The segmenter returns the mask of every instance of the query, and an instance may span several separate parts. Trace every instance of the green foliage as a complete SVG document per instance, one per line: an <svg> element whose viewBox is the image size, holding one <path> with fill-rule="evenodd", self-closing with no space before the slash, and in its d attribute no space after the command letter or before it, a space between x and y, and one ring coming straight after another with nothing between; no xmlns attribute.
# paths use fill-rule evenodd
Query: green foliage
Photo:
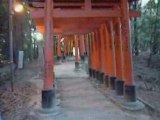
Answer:
<svg viewBox="0 0 160 120"><path fill-rule="evenodd" d="M160 50L160 37L159 39L160 35L160 15L159 11L160 7L160 3L155 3L155 0L151 0L146 4L147 5L142 8L141 9L142 16L141 17L137 19L137 23L138 27L137 26L138 31L139 35L138 33L139 43L139 49L142 51L149 51L153 54L157 54Z"/></svg>
<svg viewBox="0 0 160 120"><path fill-rule="evenodd" d="M8 32L8 15L7 11L8 5L7 7L7 2L2 2L1 0L0 5L0 68L4 63L5 65L8 61L9 55L9 47Z"/></svg>

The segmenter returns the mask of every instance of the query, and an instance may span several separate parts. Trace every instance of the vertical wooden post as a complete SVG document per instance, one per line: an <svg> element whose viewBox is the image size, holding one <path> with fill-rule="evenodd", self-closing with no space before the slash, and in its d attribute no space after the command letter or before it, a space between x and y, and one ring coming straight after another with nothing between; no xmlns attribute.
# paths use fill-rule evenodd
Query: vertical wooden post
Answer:
<svg viewBox="0 0 160 120"><path fill-rule="evenodd" d="M78 43L78 39L77 35L74 36L75 46L75 70L79 70L79 52Z"/></svg>
<svg viewBox="0 0 160 120"><path fill-rule="evenodd" d="M67 59L66 58L67 50L67 36L65 36L64 39L64 47L63 60Z"/></svg>
<svg viewBox="0 0 160 120"><path fill-rule="evenodd" d="M73 50L72 52L73 48L73 43L74 39L72 35L71 37L70 44L70 56L73 56Z"/></svg>
<svg viewBox="0 0 160 120"><path fill-rule="evenodd" d="M91 39L92 53L91 57L92 65L93 78L96 78L96 58L95 60L96 56L96 55L95 51L96 53L95 48L95 43L94 32L92 32L91 35Z"/></svg>
<svg viewBox="0 0 160 120"><path fill-rule="evenodd" d="M67 46L66 44L67 53L66 55L68 58L69 54L69 50L70 52L69 47L70 49L69 44L70 36L68 36L67 39Z"/></svg>
<svg viewBox="0 0 160 120"><path fill-rule="evenodd" d="M113 24L112 20L110 20L104 25L105 35L106 39L105 37L106 42L105 43L106 51L107 59L106 57L107 61L106 66L106 71L108 75L109 79L110 80L106 82L109 82L106 84L109 84L109 87L114 90L115 88L116 75L115 60L114 40L113 25Z"/></svg>
<svg viewBox="0 0 160 120"><path fill-rule="evenodd" d="M100 79L101 69L100 63L101 59L100 53L101 54L100 50L101 46L100 48L100 42L98 30L96 30L94 35L95 43L95 50L96 58L95 56L96 60L95 59L96 63L96 79L99 80L102 85L103 81Z"/></svg>
<svg viewBox="0 0 160 120"><path fill-rule="evenodd" d="M116 65L115 50L115 42L114 33L113 20L110 20L109 23L109 30L110 28L109 33L110 31L109 37L110 35L109 44L109 49L111 57L110 66L111 64L110 68L111 66L111 70L110 83L110 88L114 90L115 89L116 77Z"/></svg>
<svg viewBox="0 0 160 120"><path fill-rule="evenodd" d="M116 18L115 21L115 45L116 61L116 76L117 74L116 89L117 95L123 95L124 89L124 66L123 55L122 46L122 42L121 27L121 22L120 18Z"/></svg>
<svg viewBox="0 0 160 120"><path fill-rule="evenodd" d="M79 35L79 41L80 45L79 43L80 47L80 56L82 61L84 62L85 60L85 50L84 39L84 35Z"/></svg>
<svg viewBox="0 0 160 120"><path fill-rule="evenodd" d="M54 87L53 89L54 84L53 69L53 55L54 57L53 48L53 24L52 17L53 1L51 0L46 0L45 3L45 19L44 17L45 25L45 32L44 55L45 60L44 67L45 67L44 72L44 83L42 93L42 108L51 108L53 104L53 97L55 96L54 91Z"/></svg>
<svg viewBox="0 0 160 120"><path fill-rule="evenodd" d="M57 60L60 61L61 57L61 36L59 34L58 36L57 49Z"/></svg>
<svg viewBox="0 0 160 120"><path fill-rule="evenodd" d="M89 76L92 77L93 77L93 72L92 68L93 70L92 65L92 51L93 53L92 48L92 44L91 33L89 33L88 36L88 43L89 47L88 54L89 59L88 57L89 69Z"/></svg>
<svg viewBox="0 0 160 120"><path fill-rule="evenodd" d="M124 60L125 65L124 66L124 70L125 86L125 98L129 101L136 101L136 95L134 82L133 71L133 65L132 54L131 41L130 34L131 36L130 31L130 24L129 9L129 5L128 0L121 0L121 5L122 21L122 28L123 44Z"/></svg>
<svg viewBox="0 0 160 120"><path fill-rule="evenodd" d="M104 80L104 72L105 74L104 66L105 66L104 62L105 64L104 59L104 48L103 39L104 41L102 30L103 29L102 26L103 28L102 24L98 30L99 37L99 41L100 45L99 44L100 48L100 51L99 49L100 55L100 80L104 83L105 83Z"/></svg>
<svg viewBox="0 0 160 120"><path fill-rule="evenodd" d="M88 34L85 35L85 41L84 39L85 43L85 56L87 56L89 52L89 48L88 39Z"/></svg>
<svg viewBox="0 0 160 120"><path fill-rule="evenodd" d="M107 36L106 28L106 24L102 24L100 28L100 32L101 46L102 50L101 48L101 52L102 62L101 60L102 64L101 69L103 71L101 77L104 78L104 83L107 88L109 85L109 75L108 62L107 57L108 59L107 48L107 39L106 34Z"/></svg>

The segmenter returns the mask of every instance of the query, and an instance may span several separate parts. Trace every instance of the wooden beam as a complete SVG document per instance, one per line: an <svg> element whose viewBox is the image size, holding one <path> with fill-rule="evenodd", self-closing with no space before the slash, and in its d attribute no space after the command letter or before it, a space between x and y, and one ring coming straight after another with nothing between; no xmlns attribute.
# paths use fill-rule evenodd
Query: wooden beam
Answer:
<svg viewBox="0 0 160 120"><path fill-rule="evenodd" d="M81 18L81 17L83 18L88 17L86 18L101 17L121 17L121 13L120 10L116 10L116 9L114 10L110 9L106 10L102 9L103 10L66 10L58 9L54 9L53 14L53 18ZM43 18L44 16L44 10L42 9L38 9L36 10L31 12L31 17L34 18ZM138 17L140 16L140 12L134 10L130 10L130 17Z"/></svg>
<svg viewBox="0 0 160 120"><path fill-rule="evenodd" d="M66 10L58 9L54 9L53 14L53 18L75 18L80 17L78 18L83 17L83 18L86 17L120 17L120 11L116 10L110 10L112 9L106 10ZM34 18L40 18L44 17L44 10L42 9L38 9L32 12L31 13L31 17Z"/></svg>

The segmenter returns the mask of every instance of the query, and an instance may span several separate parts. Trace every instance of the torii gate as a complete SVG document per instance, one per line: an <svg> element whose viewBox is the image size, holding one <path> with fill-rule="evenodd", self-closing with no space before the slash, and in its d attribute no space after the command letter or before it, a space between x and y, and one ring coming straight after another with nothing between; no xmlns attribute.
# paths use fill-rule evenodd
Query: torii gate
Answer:
<svg viewBox="0 0 160 120"><path fill-rule="evenodd" d="M139 17L140 13L136 11L129 9L129 2L132 2L134 0L75 0L29 0L29 6L35 9L31 13L31 17L35 20L37 29L38 29L45 34L45 51L44 49L45 57L45 69L44 86L42 92L42 108L51 108L53 99L55 95L54 92L54 88L53 65L53 33L59 35L76 35L75 40L76 42L76 36L83 35L85 40L87 40L89 56L89 71L90 77L96 78L103 82L112 89L116 89L117 95L124 95L126 99L131 102L136 101L135 87L133 75L133 64L132 55L130 27L130 17ZM78 44L79 43L75 43L77 47Z"/></svg>

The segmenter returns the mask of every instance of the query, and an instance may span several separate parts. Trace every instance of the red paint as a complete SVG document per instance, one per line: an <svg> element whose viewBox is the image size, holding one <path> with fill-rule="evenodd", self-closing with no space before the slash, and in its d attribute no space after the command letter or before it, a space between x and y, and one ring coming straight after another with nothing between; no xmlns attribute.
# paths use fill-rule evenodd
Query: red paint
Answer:
<svg viewBox="0 0 160 120"><path fill-rule="evenodd" d="M45 58L44 65L44 69L45 67L44 72L45 70L44 75L44 82L43 89L45 90L49 90L53 89L54 80L53 75L53 31L52 33L53 29L53 23L51 15L52 15L52 7L53 5L52 0L46 0L45 3L45 19L44 17L45 25L45 35L44 50L44 60Z"/></svg>
<svg viewBox="0 0 160 120"><path fill-rule="evenodd" d="M122 16L122 31L123 47L124 61L125 65L124 63L124 71L125 85L134 85L133 67L132 51L131 44L131 40L130 36L131 38L130 29L130 24L129 9L128 1L126 0L121 0Z"/></svg>

